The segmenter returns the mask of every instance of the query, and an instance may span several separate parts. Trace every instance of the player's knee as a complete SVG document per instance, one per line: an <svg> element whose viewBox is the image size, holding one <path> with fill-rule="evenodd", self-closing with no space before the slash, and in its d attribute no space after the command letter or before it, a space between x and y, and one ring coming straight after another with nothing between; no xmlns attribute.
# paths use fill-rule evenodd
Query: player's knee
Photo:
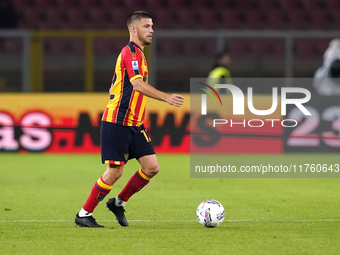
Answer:
<svg viewBox="0 0 340 255"><path fill-rule="evenodd" d="M117 180L122 176L123 172L123 168L121 167L110 167L111 171L113 177Z"/></svg>
<svg viewBox="0 0 340 255"><path fill-rule="evenodd" d="M160 170L160 168L158 164L156 164L153 170L154 175L156 175Z"/></svg>
<svg viewBox="0 0 340 255"><path fill-rule="evenodd" d="M107 168L107 169L103 176L105 181L107 181L107 184L111 185L113 184L122 176L123 172L123 166L112 165L108 165Z"/></svg>
<svg viewBox="0 0 340 255"><path fill-rule="evenodd" d="M113 175L116 180L117 180L122 176L123 172L122 170L117 170L119 171L116 171Z"/></svg>
<svg viewBox="0 0 340 255"><path fill-rule="evenodd" d="M148 167L147 172L146 174L151 177L155 176L158 172L159 172L160 168L158 164L159 163L156 163Z"/></svg>

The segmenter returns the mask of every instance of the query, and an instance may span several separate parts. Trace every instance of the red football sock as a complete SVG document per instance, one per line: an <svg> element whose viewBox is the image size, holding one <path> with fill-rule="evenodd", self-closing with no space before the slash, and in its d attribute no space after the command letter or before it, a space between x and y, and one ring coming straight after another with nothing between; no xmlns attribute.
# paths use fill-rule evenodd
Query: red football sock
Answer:
<svg viewBox="0 0 340 255"><path fill-rule="evenodd" d="M93 187L91 192L88 198L83 207L83 209L87 211L88 212L92 213L99 202L103 200L107 194L111 191L112 187L112 185L109 185L103 181L102 177L100 177L97 181Z"/></svg>
<svg viewBox="0 0 340 255"><path fill-rule="evenodd" d="M123 189L118 196L121 199L125 202L127 202L132 195L137 192L141 189L146 185L148 184L151 177L149 177L140 169L133 175Z"/></svg>

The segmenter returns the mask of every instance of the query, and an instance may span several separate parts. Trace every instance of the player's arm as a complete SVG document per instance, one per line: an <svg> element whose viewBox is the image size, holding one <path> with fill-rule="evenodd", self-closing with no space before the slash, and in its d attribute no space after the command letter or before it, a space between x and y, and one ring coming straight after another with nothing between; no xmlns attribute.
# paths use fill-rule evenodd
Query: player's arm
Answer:
<svg viewBox="0 0 340 255"><path fill-rule="evenodd" d="M153 87L145 82L140 78L138 78L133 80L132 79L131 83L133 86L135 91L136 91L146 96L160 101L164 101L168 103L177 107L179 107L183 105L184 101L184 97L180 95L176 94L170 94L172 95L163 92Z"/></svg>

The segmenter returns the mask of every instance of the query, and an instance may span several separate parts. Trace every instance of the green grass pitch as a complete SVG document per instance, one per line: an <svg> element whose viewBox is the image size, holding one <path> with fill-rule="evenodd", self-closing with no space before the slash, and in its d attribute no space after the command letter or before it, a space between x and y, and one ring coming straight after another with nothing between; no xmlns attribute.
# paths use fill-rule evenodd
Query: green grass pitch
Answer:
<svg viewBox="0 0 340 255"><path fill-rule="evenodd" d="M340 226L340 179L191 179L189 169L189 155L158 155L161 171L142 191L134 195L126 205L127 217L131 225L125 229L116 223L112 214L104 207L106 199L95 209L94 216L100 224L106 225L106 229L91 229L75 227L73 221L75 215L83 205L94 183L106 168L101 164L99 155L58 155L30 154L14 154L0 153L0 254L167 254L335 254L339 254L340 246L339 232ZM204 200L212 198L221 201L226 211L226 218L222 225L212 229L204 228L197 222L195 213L198 205ZM276 157L279 163L288 162L297 155L235 155L225 156L242 161L262 160L261 158ZM126 166L124 175L115 185L109 196L116 196L130 177L138 168L137 161L131 161ZM340 161L339 154L305 154L297 156L318 160Z"/></svg>

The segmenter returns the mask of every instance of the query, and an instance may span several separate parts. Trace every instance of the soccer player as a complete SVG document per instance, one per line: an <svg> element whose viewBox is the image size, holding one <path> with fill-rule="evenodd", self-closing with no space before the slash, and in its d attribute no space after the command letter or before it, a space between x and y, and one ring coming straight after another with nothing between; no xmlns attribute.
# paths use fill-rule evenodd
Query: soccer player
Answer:
<svg viewBox="0 0 340 255"><path fill-rule="evenodd" d="M143 51L145 45L150 45L152 41L153 29L153 23L150 15L146 12L138 11L130 15L127 22L130 38L128 45L124 47L118 57L114 73L110 90L110 100L106 107L102 118L101 127L101 147L102 163L107 165L106 171L97 181L93 187L89 196L83 207L75 218L75 224L80 226L96 228L101 227L91 215L98 204L111 190L114 183L122 176L124 166L128 160L136 158L140 164L141 169L134 173L121 192L114 198L107 200L106 205L114 214L118 222L122 226L128 226L128 222L125 217L124 205L132 195L144 187L159 171L159 166L152 142L143 124L145 114L146 96L157 100L164 101L173 106L180 107L184 101L184 97L177 94L168 94L158 90L147 83L148 79L148 72L147 63Z"/></svg>

